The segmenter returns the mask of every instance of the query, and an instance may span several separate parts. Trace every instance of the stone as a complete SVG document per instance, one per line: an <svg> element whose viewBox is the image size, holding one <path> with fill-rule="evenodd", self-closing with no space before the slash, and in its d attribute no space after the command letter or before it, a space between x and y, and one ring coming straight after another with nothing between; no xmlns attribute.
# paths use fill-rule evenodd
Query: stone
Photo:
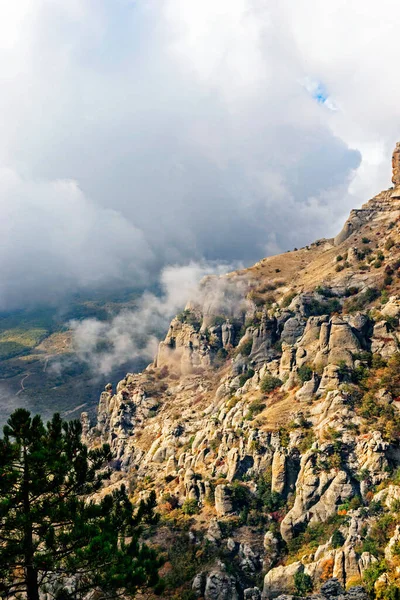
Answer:
<svg viewBox="0 0 400 600"><path fill-rule="evenodd" d="M370 598L366 591L364 587L360 586L353 586L347 590L345 597L346 600L370 600Z"/></svg>
<svg viewBox="0 0 400 600"><path fill-rule="evenodd" d="M281 594L286 593L295 593L294 583L294 579L297 573L300 573L304 571L304 565L299 561L298 561L286 566L279 566L272 569L265 575L263 591L263 597L270 599L275 598Z"/></svg>
<svg viewBox="0 0 400 600"><path fill-rule="evenodd" d="M280 450L276 450L273 457L272 466L272 474L271 491L283 495L285 487L286 477L286 453Z"/></svg>
<svg viewBox="0 0 400 600"><path fill-rule="evenodd" d="M246 543L242 543L239 548L239 552L240 566L244 573L250 576L254 575L258 571L260 564L260 558L257 552L255 552L251 546Z"/></svg>
<svg viewBox="0 0 400 600"><path fill-rule="evenodd" d="M226 573L222 570L210 572L207 576L204 593L204 600L240 600L236 586L236 582L234 578Z"/></svg>
<svg viewBox="0 0 400 600"><path fill-rule="evenodd" d="M278 341L277 328L277 321L275 318L271 319L266 318L265 313L262 318L260 326L253 331L253 343L250 358L258 364L271 360L271 359L279 357L279 354L273 345Z"/></svg>
<svg viewBox="0 0 400 600"><path fill-rule="evenodd" d="M400 545L400 526L398 525L395 530L395 531L393 535L390 539L385 549L385 556L386 560L390 561L394 559L395 553L395 549L397 549Z"/></svg>
<svg viewBox="0 0 400 600"><path fill-rule="evenodd" d="M329 364L324 369L319 386L317 392L317 396L320 397L326 394L328 391L337 389L340 384L340 369L337 365Z"/></svg>
<svg viewBox="0 0 400 600"><path fill-rule="evenodd" d="M338 579L333 578L327 581L321 586L320 591L326 598L334 598L344 593L344 591L342 586Z"/></svg>
<svg viewBox="0 0 400 600"><path fill-rule="evenodd" d="M305 327L305 323L296 317L291 317L285 322L281 336L281 341L291 345L296 343L303 334Z"/></svg>
<svg viewBox="0 0 400 600"><path fill-rule="evenodd" d="M312 400L314 396L318 389L320 382L319 376L314 372L310 380L304 382L303 386L296 392L296 399L302 402L308 402Z"/></svg>
<svg viewBox="0 0 400 600"><path fill-rule="evenodd" d="M227 485L222 484L218 484L215 489L215 505L216 511L218 516L224 516L233 512L233 506L231 498L231 492Z"/></svg>
<svg viewBox="0 0 400 600"><path fill-rule="evenodd" d="M261 600L261 591L256 587L252 588L248 588L244 590L244 600Z"/></svg>
<svg viewBox="0 0 400 600"><path fill-rule="evenodd" d="M396 187L400 186L400 142L396 142L396 146L392 156L392 181L395 187Z"/></svg>
<svg viewBox="0 0 400 600"><path fill-rule="evenodd" d="M228 347L232 345L233 345L235 334L234 328L232 324L228 321L227 321L222 325L221 329L222 333L222 343L224 348Z"/></svg>
<svg viewBox="0 0 400 600"><path fill-rule="evenodd" d="M390 510L395 507L395 505L400 503L400 486L391 484L386 488L375 494L373 500L376 502L383 502Z"/></svg>
<svg viewBox="0 0 400 600"><path fill-rule="evenodd" d="M192 585L192 589L196 596L199 598L203 597L205 589L206 581L206 573L204 572L200 572L202 573L197 574L194 579Z"/></svg>
<svg viewBox="0 0 400 600"><path fill-rule="evenodd" d="M209 526L205 536L207 540L208 540L212 543L216 543L220 541L222 537L222 534L221 529L218 522L216 518L212 518Z"/></svg>

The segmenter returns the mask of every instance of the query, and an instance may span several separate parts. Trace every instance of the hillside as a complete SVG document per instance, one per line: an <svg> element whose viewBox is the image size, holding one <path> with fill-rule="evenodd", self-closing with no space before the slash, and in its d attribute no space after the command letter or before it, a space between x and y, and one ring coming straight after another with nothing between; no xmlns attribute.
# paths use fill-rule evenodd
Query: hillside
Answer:
<svg viewBox="0 0 400 600"><path fill-rule="evenodd" d="M119 291L95 293L75 296L65 300L62 306L47 306L0 313L0 425L2 425L16 406L24 406L35 413L40 413L46 419L56 411L60 412L66 418L76 418L84 409L94 416L99 394L104 386L105 376L91 371L87 364L77 354L69 321L93 318L105 321L123 310L135 308L138 291L126 289ZM127 356L127 364L114 369L110 376L115 379L123 376L127 368L142 368L145 363L137 360L133 362Z"/></svg>
<svg viewBox="0 0 400 600"><path fill-rule="evenodd" d="M321 239L299 250L261 260L253 267L221 277L208 277L203 281L199 293L173 321L153 363L140 374L128 373L113 390L110 384L101 395L96 422L91 428L86 414L82 415L85 437L92 446L104 441L111 443L115 469L108 490L125 481L135 500L155 489L162 519L151 540L169 557L163 571L167 586L164 598L214 600L248 598L275 598L283 594L305 595L312 591L333 598L348 590L348 598L398 598L400 587L400 214L400 148L398 144L393 159L393 188L379 194L358 210L354 210L336 239Z"/></svg>

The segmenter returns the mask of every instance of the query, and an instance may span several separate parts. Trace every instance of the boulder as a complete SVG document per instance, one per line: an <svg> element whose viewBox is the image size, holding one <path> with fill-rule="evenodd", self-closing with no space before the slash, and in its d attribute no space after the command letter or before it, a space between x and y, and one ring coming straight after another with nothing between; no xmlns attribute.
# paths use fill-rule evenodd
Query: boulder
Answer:
<svg viewBox="0 0 400 600"><path fill-rule="evenodd" d="M211 572L207 575L204 592L204 600L239 600L239 597L234 577L227 574L224 569L224 565L221 565L221 570L216 570Z"/></svg>
<svg viewBox="0 0 400 600"><path fill-rule="evenodd" d="M319 387L320 380L319 376L314 372L310 380L304 382L303 386L296 392L296 399L302 402L308 402L312 400Z"/></svg>
<svg viewBox="0 0 400 600"><path fill-rule="evenodd" d="M334 598L344 593L343 587L337 578L332 578L323 584L320 589L321 594L328 598Z"/></svg>
<svg viewBox="0 0 400 600"><path fill-rule="evenodd" d="M215 505L216 511L218 516L224 516L233 512L233 506L231 496L231 491L227 486L223 484L218 484L215 489Z"/></svg>
<svg viewBox="0 0 400 600"><path fill-rule="evenodd" d="M295 344L298 340L303 334L305 327L305 322L296 317L291 317L285 322L281 336L281 341L291 345Z"/></svg>
<svg viewBox="0 0 400 600"><path fill-rule="evenodd" d="M396 146L392 156L392 181L395 187L396 187L400 186L400 142L396 142Z"/></svg>
<svg viewBox="0 0 400 600"><path fill-rule="evenodd" d="M244 600L261 600L261 591L256 587L252 588L248 588L244 590Z"/></svg>
<svg viewBox="0 0 400 600"><path fill-rule="evenodd" d="M317 396L320 397L326 394L328 391L337 389L340 384L340 369L337 365L329 364L324 369L319 386L317 392Z"/></svg>
<svg viewBox="0 0 400 600"><path fill-rule="evenodd" d="M286 480L286 462L287 458L284 450L276 450L273 457L272 466L272 476L271 491L282 495L284 492Z"/></svg>
<svg viewBox="0 0 400 600"><path fill-rule="evenodd" d="M279 566L272 569L266 574L264 579L263 596L264 598L271 599L275 598L284 593L295 593L294 580L296 574L304 571L304 565L299 561L298 561L286 566Z"/></svg>

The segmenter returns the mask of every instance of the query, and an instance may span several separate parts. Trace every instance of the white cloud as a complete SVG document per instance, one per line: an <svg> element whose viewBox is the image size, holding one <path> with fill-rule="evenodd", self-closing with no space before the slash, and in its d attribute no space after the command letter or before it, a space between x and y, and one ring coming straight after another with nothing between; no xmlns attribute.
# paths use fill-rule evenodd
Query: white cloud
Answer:
<svg viewBox="0 0 400 600"><path fill-rule="evenodd" d="M263 0L146 1L22 0L0 4L0 206L6 223L0 224L5 241L0 248L0 302L5 306L82 287L124 278L142 285L167 264L184 264L192 260L257 260L265 252L299 246L323 235L334 235L350 209L390 184L390 154L399 134L397 64L400 42L395 30L400 8L390 0L322 3L318 0L282 0L278 4ZM318 83L326 99L320 104L304 86L304 81Z"/></svg>

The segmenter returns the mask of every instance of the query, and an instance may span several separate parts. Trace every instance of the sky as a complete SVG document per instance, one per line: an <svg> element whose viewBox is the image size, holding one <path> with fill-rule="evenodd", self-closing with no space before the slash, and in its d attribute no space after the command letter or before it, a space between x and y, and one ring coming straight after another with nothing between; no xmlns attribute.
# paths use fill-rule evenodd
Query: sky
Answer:
<svg viewBox="0 0 400 600"><path fill-rule="evenodd" d="M316 0L22 0L0 4L0 311L39 302L58 301L71 292L105 286L150 287L170 265L253 263L261 258L337 234L350 211L390 185L390 155L400 136L399 110L400 80L396 75L400 44L397 33L400 17L400 5L392 0L336 0L333 4Z"/></svg>

